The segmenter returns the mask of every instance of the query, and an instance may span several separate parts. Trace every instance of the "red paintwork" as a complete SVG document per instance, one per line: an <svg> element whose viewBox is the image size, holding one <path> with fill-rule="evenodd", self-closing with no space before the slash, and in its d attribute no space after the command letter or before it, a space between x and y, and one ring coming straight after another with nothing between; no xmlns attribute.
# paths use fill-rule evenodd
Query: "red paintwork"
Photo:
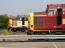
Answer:
<svg viewBox="0 0 65 48"><path fill-rule="evenodd" d="M34 25L34 30L51 30L59 28L65 29L65 24L60 25L62 26L57 26L57 10L58 8L62 8L62 15L62 19L65 19L65 14L63 14L64 11L65 13L65 4L58 4L56 5L48 5L48 12L47 13L43 12L35 12L34 14L34 18L37 17L38 17L39 20L38 19L38 25ZM45 19L44 22L45 20L45 27L40 27L40 24L39 26L40 22L39 19L40 20L41 17ZM56 14L55 16L48 16L49 9L50 10L52 10L50 9L55 10ZM35 22L35 19L34 20Z"/></svg>

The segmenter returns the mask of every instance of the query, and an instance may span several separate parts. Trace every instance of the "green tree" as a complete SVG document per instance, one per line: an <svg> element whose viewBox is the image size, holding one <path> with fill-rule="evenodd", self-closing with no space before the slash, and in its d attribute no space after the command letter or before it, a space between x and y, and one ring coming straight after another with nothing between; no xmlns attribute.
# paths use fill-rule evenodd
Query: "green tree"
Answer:
<svg viewBox="0 0 65 48"><path fill-rule="evenodd" d="M7 14L3 14L5 15L0 15L0 29L6 29L8 26L8 20L9 18Z"/></svg>

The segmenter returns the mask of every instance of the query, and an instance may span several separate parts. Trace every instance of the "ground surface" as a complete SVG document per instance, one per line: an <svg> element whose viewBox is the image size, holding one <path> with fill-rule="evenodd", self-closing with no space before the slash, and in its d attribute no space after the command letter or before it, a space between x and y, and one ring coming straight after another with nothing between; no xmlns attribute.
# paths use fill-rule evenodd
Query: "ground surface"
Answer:
<svg viewBox="0 0 65 48"><path fill-rule="evenodd" d="M65 48L65 42L0 42L0 48Z"/></svg>
<svg viewBox="0 0 65 48"><path fill-rule="evenodd" d="M0 42L0 48L65 48L65 42L43 42L45 41L41 42L36 42L32 41L34 42ZM28 35L24 32L10 32L10 34L8 33L10 35ZM4 32L3 33L2 33L1 31L2 35L3 35L3 34L4 33L4 34L5 35L7 35L6 31L5 34ZM8 41L13 41L11 40L5 40ZM15 40L14 39L14 41L15 41ZM17 40L16 39L16 41L17 41ZM37 40L36 39L36 41L37 41Z"/></svg>

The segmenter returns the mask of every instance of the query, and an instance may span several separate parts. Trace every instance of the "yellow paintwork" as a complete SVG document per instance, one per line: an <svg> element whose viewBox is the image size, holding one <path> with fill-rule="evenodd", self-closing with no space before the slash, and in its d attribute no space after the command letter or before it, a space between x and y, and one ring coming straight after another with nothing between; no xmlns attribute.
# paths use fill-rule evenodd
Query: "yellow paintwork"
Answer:
<svg viewBox="0 0 65 48"><path fill-rule="evenodd" d="M62 19L62 24L65 24L65 19Z"/></svg>
<svg viewBox="0 0 65 48"><path fill-rule="evenodd" d="M8 22L8 27L12 27L12 19L10 18Z"/></svg>
<svg viewBox="0 0 65 48"><path fill-rule="evenodd" d="M30 15L28 18L28 29L30 29Z"/></svg>
<svg viewBox="0 0 65 48"><path fill-rule="evenodd" d="M28 27L30 30L34 30L34 22L33 19L34 21L33 15L34 17L34 13L30 13L29 19L28 22ZM33 27L30 26L33 25Z"/></svg>
<svg viewBox="0 0 65 48"><path fill-rule="evenodd" d="M65 31L65 30L31 30L34 31L38 31L36 32L41 31Z"/></svg>

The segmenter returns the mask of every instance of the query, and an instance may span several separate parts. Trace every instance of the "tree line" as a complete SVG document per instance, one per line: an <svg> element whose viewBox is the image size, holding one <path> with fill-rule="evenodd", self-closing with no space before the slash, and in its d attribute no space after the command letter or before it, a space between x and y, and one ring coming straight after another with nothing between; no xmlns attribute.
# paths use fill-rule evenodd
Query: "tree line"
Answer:
<svg viewBox="0 0 65 48"><path fill-rule="evenodd" d="M7 29L8 27L8 22L9 18L7 14L3 14L5 15L0 15L0 29Z"/></svg>

